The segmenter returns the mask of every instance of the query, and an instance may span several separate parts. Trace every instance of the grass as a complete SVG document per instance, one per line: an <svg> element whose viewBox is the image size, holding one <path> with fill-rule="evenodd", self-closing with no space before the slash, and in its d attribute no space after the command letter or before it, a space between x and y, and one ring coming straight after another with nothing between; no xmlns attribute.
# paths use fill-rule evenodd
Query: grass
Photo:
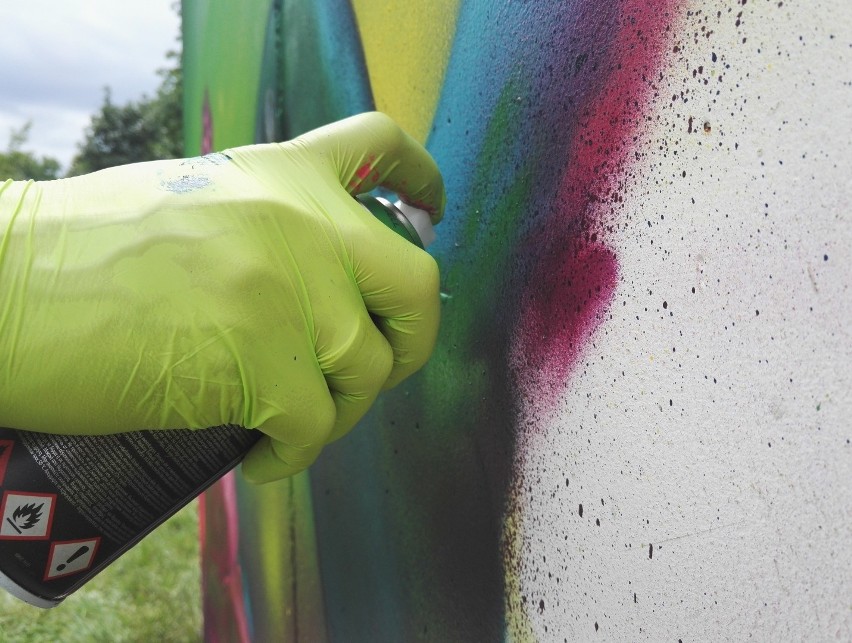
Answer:
<svg viewBox="0 0 852 643"><path fill-rule="evenodd" d="M193 502L182 510L57 607L47 610L33 607L0 590L0 640L4 643L21 643L55 641L66 643L106 643L159 641L173 643L197 642L202 640L197 504Z"/></svg>

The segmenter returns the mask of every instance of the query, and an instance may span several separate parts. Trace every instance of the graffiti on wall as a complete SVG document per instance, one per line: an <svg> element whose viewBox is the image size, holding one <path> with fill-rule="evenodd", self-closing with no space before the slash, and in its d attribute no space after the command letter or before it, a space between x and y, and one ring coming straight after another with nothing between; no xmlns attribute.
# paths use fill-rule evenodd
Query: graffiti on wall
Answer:
<svg viewBox="0 0 852 643"><path fill-rule="evenodd" d="M791 19L783 3L711 2L700 5L680 0L473 3L448 0L400 9L396 3L359 0L318 3L277 0L253 2L249 11L203 0L183 0L189 153L285 138L358 112L384 110L427 145L446 177L448 210L433 251L441 267L444 298L441 337L425 370L383 397L352 435L329 447L307 475L255 489L233 474L209 492L202 504L206 639L210 640L481 640L592 637L602 626L625 638L648 631L654 609L639 603L639 592L661 573L610 562L615 549L643 551L650 562L672 547L668 536L651 541L651 521L632 529L624 508L648 478L610 489L579 459L593 441L622 427L629 441L637 424L663 428L671 423L642 409L616 417L611 410L647 386L630 353L659 352L674 332L654 321L642 342L625 332L638 301L647 295L659 320L671 321L680 300L652 294L665 267L637 269L636 248L649 241L645 256L672 256L642 227L695 225L679 210L714 196L701 177L687 177L704 151L740 151L712 115L713 104L742 101L734 91L750 74L731 66L767 44L749 44L749 25ZM655 456L612 439L599 470L616 477L637 467L656 472ZM710 241L682 238L679 245L696 251L698 277L688 274L702 293ZM617 383L605 397L588 387L607 368ZM605 558L608 583L599 582L587 561ZM247 44L220 56L222 38ZM660 412L675 408L675 393L661 395ZM689 443L703 461L700 429ZM658 201L670 194L693 201L672 205ZM689 360L685 369L699 379L703 366ZM603 540L587 541L586 525L592 525ZM635 571L635 580L622 578L624 568Z"/></svg>

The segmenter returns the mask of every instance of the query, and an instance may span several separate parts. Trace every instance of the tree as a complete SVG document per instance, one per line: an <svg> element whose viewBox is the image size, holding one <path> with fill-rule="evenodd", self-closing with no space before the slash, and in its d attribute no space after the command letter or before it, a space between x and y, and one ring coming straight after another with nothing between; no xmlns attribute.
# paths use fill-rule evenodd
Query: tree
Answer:
<svg viewBox="0 0 852 643"><path fill-rule="evenodd" d="M58 178L60 167L59 161L51 157L38 157L32 152L24 151L23 147L27 142L32 124L30 120L19 129L11 131L6 151L0 152L0 183L6 179L21 180L31 179L36 180L50 180Z"/></svg>
<svg viewBox="0 0 852 643"><path fill-rule="evenodd" d="M69 176L80 175L113 166L136 162L179 157L183 155L182 120L182 74L179 51L170 51L165 55L172 64L158 71L161 81L155 96L151 98L144 96L139 101L131 101L122 106L113 104L109 87L104 90L104 100L99 112L94 115L84 134L84 141L79 146L68 173ZM180 3L174 3L173 8L180 13Z"/></svg>

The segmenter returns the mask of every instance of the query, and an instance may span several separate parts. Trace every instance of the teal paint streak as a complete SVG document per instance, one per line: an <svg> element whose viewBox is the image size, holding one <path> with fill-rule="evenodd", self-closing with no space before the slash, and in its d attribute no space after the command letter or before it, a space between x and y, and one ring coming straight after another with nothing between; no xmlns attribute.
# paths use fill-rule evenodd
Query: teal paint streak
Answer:
<svg viewBox="0 0 852 643"><path fill-rule="evenodd" d="M339 636L372 637L384 640L464 640L476 635L486 640L503 636L503 574L500 547L505 486L511 461L512 399L507 380L504 332L512 325L505 313L514 309L511 265L532 188L533 164L519 160L528 125L516 96L527 90L521 80L514 80L499 93L488 119L470 182L476 187L454 227L452 252L438 253L444 290L453 297L444 304L441 338L428 367L394 391L385 394L362 424L340 444L330 446L312 471L318 531L329 621Z"/></svg>
<svg viewBox="0 0 852 643"><path fill-rule="evenodd" d="M354 13L348 2L341 0L322 2L301 2L297 0L284 0L281 16L282 44L281 76L283 119L283 130L288 139L322 125L359 113L375 109Z"/></svg>

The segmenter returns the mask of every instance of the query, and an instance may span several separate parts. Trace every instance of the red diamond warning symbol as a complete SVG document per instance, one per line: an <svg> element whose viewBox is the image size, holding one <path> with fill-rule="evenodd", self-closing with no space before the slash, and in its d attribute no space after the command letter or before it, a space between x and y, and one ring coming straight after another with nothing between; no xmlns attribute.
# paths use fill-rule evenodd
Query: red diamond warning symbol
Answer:
<svg viewBox="0 0 852 643"><path fill-rule="evenodd" d="M68 541L59 541L51 543L51 548L47 566L45 571L44 580L49 580L84 571L90 568L94 560L101 538L97 538Z"/></svg>
<svg viewBox="0 0 852 643"><path fill-rule="evenodd" d="M0 539L13 540L43 540L49 538L56 499L56 494L29 492L16 492L8 491L4 493L0 512L2 523L0 523Z"/></svg>
<svg viewBox="0 0 852 643"><path fill-rule="evenodd" d="M2 485L4 480L6 471L11 455L14 444L14 440L2 439L0 442L0 485Z"/></svg>

